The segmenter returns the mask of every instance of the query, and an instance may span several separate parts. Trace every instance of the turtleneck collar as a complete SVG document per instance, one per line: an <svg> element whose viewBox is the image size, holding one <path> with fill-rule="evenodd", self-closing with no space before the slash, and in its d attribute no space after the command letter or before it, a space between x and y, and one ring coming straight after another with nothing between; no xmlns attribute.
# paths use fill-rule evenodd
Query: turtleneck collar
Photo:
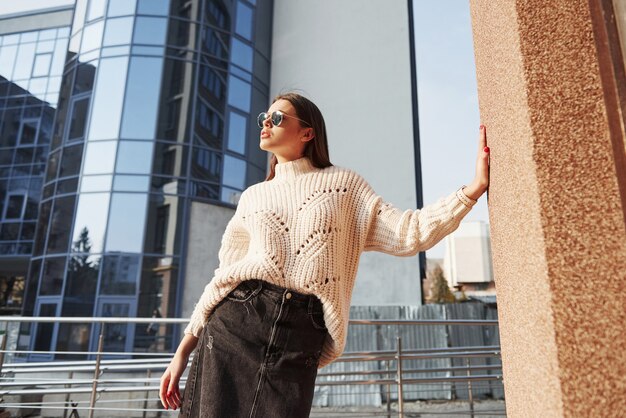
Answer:
<svg viewBox="0 0 626 418"><path fill-rule="evenodd" d="M299 158L281 163L279 162L275 165L274 170L275 170L274 177L277 179L283 179L287 180L296 178L296 177L309 172L314 171L317 169L312 163L310 159L306 156L304 156Z"/></svg>

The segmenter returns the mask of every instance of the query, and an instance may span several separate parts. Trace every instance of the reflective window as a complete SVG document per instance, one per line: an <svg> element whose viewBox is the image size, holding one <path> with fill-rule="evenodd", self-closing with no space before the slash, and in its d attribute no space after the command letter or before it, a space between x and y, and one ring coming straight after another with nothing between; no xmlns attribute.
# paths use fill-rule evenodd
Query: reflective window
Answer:
<svg viewBox="0 0 626 418"><path fill-rule="evenodd" d="M61 293L65 274L64 275L65 267L65 257L50 257L45 260L44 265L39 292L40 295L57 295Z"/></svg>
<svg viewBox="0 0 626 418"><path fill-rule="evenodd" d="M37 44L36 51L36 53L43 53L52 52L54 49L54 44L55 44L54 40L48 40L44 41L40 40Z"/></svg>
<svg viewBox="0 0 626 418"><path fill-rule="evenodd" d="M193 163L192 170L192 177L199 179L216 182L219 182L221 175L222 154L220 153L201 148L194 147Z"/></svg>
<svg viewBox="0 0 626 418"><path fill-rule="evenodd" d="M224 171L223 184L229 186L234 187L240 189L244 189L245 184L246 170L246 163L244 160L230 156L231 155L224 155Z"/></svg>
<svg viewBox="0 0 626 418"><path fill-rule="evenodd" d="M94 176L83 176L81 180L81 192L107 192L111 190L112 175L96 175Z"/></svg>
<svg viewBox="0 0 626 418"><path fill-rule="evenodd" d="M19 80L28 79L31 75L35 52L35 44L26 44L24 45L20 45L15 63L15 67L13 73L13 80Z"/></svg>
<svg viewBox="0 0 626 418"><path fill-rule="evenodd" d="M206 1L205 12L206 10L205 21L208 23L219 27L227 30L226 23L225 13L221 5L217 1L213 0Z"/></svg>
<svg viewBox="0 0 626 418"><path fill-rule="evenodd" d="M14 64L16 60L17 52L17 46L8 46L4 45L0 50L0 75L5 78L9 80L13 79L12 75L13 71Z"/></svg>
<svg viewBox="0 0 626 418"><path fill-rule="evenodd" d="M200 80L201 86L209 92L213 96L217 99L220 100L224 97L225 85L224 78L219 75L218 71L208 66L202 65L201 68L201 76Z"/></svg>
<svg viewBox="0 0 626 418"><path fill-rule="evenodd" d="M58 198L55 200L51 217L49 229L47 253L51 253L68 252L70 228L74 213L76 196L67 196Z"/></svg>
<svg viewBox="0 0 626 418"><path fill-rule="evenodd" d="M236 25L235 29L236 33L240 35L249 40L252 40L253 11L252 8L239 1L237 2L236 21Z"/></svg>
<svg viewBox="0 0 626 418"><path fill-rule="evenodd" d="M110 194L106 193L85 193L80 195L74 226L74 235L73 242L80 241L81 235L88 236L91 244L91 253L102 253L105 227L109 205Z"/></svg>
<svg viewBox="0 0 626 418"><path fill-rule="evenodd" d="M35 58L32 75L32 77L36 77L45 76L49 74L52 54L46 53L48 54L36 54Z"/></svg>
<svg viewBox="0 0 626 418"><path fill-rule="evenodd" d="M113 190L116 191L141 192L148 192L150 185L150 176L124 175L116 175L114 179Z"/></svg>
<svg viewBox="0 0 626 418"><path fill-rule="evenodd" d="M126 138L147 139L153 139L155 135L159 103L159 96L161 89L161 75L163 64L163 58L133 57L130 64L128 80L128 87L125 101L122 130L121 136Z"/></svg>
<svg viewBox="0 0 626 418"><path fill-rule="evenodd" d="M142 251L143 236L148 195L143 193L139 194L117 193L113 193L111 205L111 210L107 232L106 252L134 252L138 253Z"/></svg>
<svg viewBox="0 0 626 418"><path fill-rule="evenodd" d="M253 71L252 70L253 51L251 47L245 44L237 39L233 37L232 41L231 62L249 71Z"/></svg>
<svg viewBox="0 0 626 418"><path fill-rule="evenodd" d="M136 19L133 43L159 45L165 44L165 39L167 24L167 19L163 18L149 17L137 17Z"/></svg>
<svg viewBox="0 0 626 418"><path fill-rule="evenodd" d="M247 118L237 113L231 111L229 114L229 119L228 148L233 151L243 154L245 153L246 134Z"/></svg>
<svg viewBox="0 0 626 418"><path fill-rule="evenodd" d="M49 221L52 203L53 202L49 200L41 204L38 216L39 216L38 223L40 227L36 230L35 245L33 256L35 256L43 254L43 249L45 242Z"/></svg>
<svg viewBox="0 0 626 418"><path fill-rule="evenodd" d="M142 14L168 15L169 5L169 0L139 0L138 8L137 13Z"/></svg>
<svg viewBox="0 0 626 418"><path fill-rule="evenodd" d="M40 31L39 34L39 41L46 40L52 40L56 38L57 30L56 28L52 28L54 29L49 29Z"/></svg>
<svg viewBox="0 0 626 418"><path fill-rule="evenodd" d="M106 141L104 142L88 142L84 161L83 174L108 174L113 172L114 167L117 141Z"/></svg>
<svg viewBox="0 0 626 418"><path fill-rule="evenodd" d="M236 77L229 75L229 79L228 104L236 107L246 112L250 112L251 92L251 85L248 83Z"/></svg>
<svg viewBox="0 0 626 418"><path fill-rule="evenodd" d="M109 0L108 17L118 16L131 15L135 13L136 0Z"/></svg>
<svg viewBox="0 0 626 418"><path fill-rule="evenodd" d="M111 295L134 295L136 291L136 283L138 282L140 259L139 255L105 255L104 259L101 282L100 294Z"/></svg>
<svg viewBox="0 0 626 418"><path fill-rule="evenodd" d="M133 17L124 17L122 18L118 18L108 19L106 23L106 28L103 43L104 46L127 44L131 42L133 27Z"/></svg>
<svg viewBox="0 0 626 418"><path fill-rule="evenodd" d="M228 39L227 35L221 34L217 32L217 31L210 27L204 27L202 33L202 51L219 58L227 59L227 53L224 47L225 44L228 45Z"/></svg>
<svg viewBox="0 0 626 418"><path fill-rule="evenodd" d="M236 205L238 202L241 194L241 190L237 190L227 187L222 187L222 189L221 200Z"/></svg>
<svg viewBox="0 0 626 418"><path fill-rule="evenodd" d="M165 254L176 252L171 246L174 240L167 240L168 233L175 234L175 231L170 226L170 204L161 204L158 198L152 195L150 203L147 234L146 241L146 251ZM176 222L173 218L171 221ZM170 248L167 249L169 243Z"/></svg>
<svg viewBox="0 0 626 418"><path fill-rule="evenodd" d="M63 177L77 175L80 169L82 160L83 146L82 144L77 144L79 145L65 147L63 150L61 163L60 168L59 177Z"/></svg>
<svg viewBox="0 0 626 418"><path fill-rule="evenodd" d="M68 140L70 141L84 138L85 129L87 116L87 112L89 107L89 96L72 102L70 126L68 136Z"/></svg>
<svg viewBox="0 0 626 418"><path fill-rule="evenodd" d="M76 76L74 82L74 89L73 94L77 94L82 92L91 91L93 88L95 78L96 68L95 66L88 64L79 64L76 70Z"/></svg>
<svg viewBox="0 0 626 418"><path fill-rule="evenodd" d="M126 73L128 61L128 57L119 57L102 59L98 69L97 82L92 110L91 120L89 130L89 139L97 140L102 139L117 138L119 130L124 94L126 83Z"/></svg>
<svg viewBox="0 0 626 418"><path fill-rule="evenodd" d="M89 4L88 6L86 20L90 21L104 16L106 5L106 0L89 0Z"/></svg>
<svg viewBox="0 0 626 418"><path fill-rule="evenodd" d="M81 53L95 49L100 47L102 38L104 23L103 21L97 21L99 22L86 26L83 30L82 42L80 51Z"/></svg>
<svg viewBox="0 0 626 418"><path fill-rule="evenodd" d="M154 145L153 141L120 141L117 156L117 163L115 169L116 173L139 174L150 174L152 162L152 153Z"/></svg>
<svg viewBox="0 0 626 418"><path fill-rule="evenodd" d="M0 236L0 240L13 241L18 239L20 224L19 222L12 222L10 223L6 222L1 225Z"/></svg>

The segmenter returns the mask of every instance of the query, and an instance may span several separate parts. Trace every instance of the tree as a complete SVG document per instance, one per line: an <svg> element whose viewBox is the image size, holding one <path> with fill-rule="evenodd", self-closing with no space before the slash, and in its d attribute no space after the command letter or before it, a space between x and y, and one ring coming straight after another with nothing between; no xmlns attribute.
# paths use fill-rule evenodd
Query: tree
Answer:
<svg viewBox="0 0 626 418"><path fill-rule="evenodd" d="M430 283L430 297L428 298L428 302L433 303L455 303L456 299L449 287L441 267L437 264L428 275L428 280Z"/></svg>

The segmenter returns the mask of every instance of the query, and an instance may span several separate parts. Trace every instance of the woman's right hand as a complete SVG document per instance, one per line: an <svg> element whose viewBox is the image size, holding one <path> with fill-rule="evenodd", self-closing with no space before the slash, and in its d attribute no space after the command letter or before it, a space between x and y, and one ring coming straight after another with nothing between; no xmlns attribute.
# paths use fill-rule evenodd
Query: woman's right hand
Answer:
<svg viewBox="0 0 626 418"><path fill-rule="evenodd" d="M179 385L180 378L182 375L188 363L188 358L176 353L161 378L160 385L160 398L163 405L166 409L171 409L175 410L180 407L182 398L180 394Z"/></svg>

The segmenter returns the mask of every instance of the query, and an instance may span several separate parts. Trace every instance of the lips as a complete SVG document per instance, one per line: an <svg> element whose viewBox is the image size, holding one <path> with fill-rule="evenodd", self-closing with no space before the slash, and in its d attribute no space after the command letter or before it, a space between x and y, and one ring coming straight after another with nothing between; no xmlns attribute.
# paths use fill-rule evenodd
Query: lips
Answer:
<svg viewBox="0 0 626 418"><path fill-rule="evenodd" d="M269 137L270 135L269 131L265 131L265 130L261 132L261 136L262 138Z"/></svg>

